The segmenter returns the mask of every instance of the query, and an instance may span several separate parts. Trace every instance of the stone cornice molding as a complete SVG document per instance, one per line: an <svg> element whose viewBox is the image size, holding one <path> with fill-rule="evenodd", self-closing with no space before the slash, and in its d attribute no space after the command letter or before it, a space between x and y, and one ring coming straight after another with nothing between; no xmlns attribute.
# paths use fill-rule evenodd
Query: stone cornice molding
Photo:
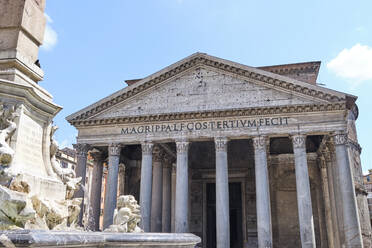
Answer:
<svg viewBox="0 0 372 248"><path fill-rule="evenodd" d="M109 96L96 103L91 105L80 111L65 118L72 124L76 126L76 122L80 120L85 120L94 116L101 112L118 104L160 83L170 79L175 76L191 68L203 65L211 67L240 76L244 77L245 79L262 82L271 87L278 88L308 96L317 98L324 101L331 102L335 102L346 101L348 95L352 102L356 100L356 97L328 89L319 86L313 85L283 76L255 68L243 65L204 54L198 53L182 60L177 63L166 68L159 72L149 76L132 85Z"/></svg>
<svg viewBox="0 0 372 248"><path fill-rule="evenodd" d="M75 127L84 126L97 126L108 125L125 124L142 123L158 121L172 121L198 119L219 118L242 116L256 116L280 114L305 113L324 111L331 111L346 110L346 102L336 102L338 103L321 104L299 105L264 107L237 109L207 111L184 112L176 113L159 114L138 116L97 119L93 119L70 121Z"/></svg>
<svg viewBox="0 0 372 248"><path fill-rule="evenodd" d="M177 154L188 153L189 146L189 142L185 139L179 139L181 140L176 140L176 144Z"/></svg>
<svg viewBox="0 0 372 248"><path fill-rule="evenodd" d="M253 146L255 150L264 150L266 147L267 137L265 136L258 136L253 138Z"/></svg>
<svg viewBox="0 0 372 248"><path fill-rule="evenodd" d="M142 155L152 155L152 152L154 145L152 142L146 142L148 141L141 143Z"/></svg>
<svg viewBox="0 0 372 248"><path fill-rule="evenodd" d="M216 137L215 140L215 148L216 152L227 152L228 142L229 141L228 138L224 137Z"/></svg>
<svg viewBox="0 0 372 248"><path fill-rule="evenodd" d="M124 147L120 144L116 143L111 143L113 144L110 144L108 148L109 154L109 156L120 156L121 148Z"/></svg>
<svg viewBox="0 0 372 248"><path fill-rule="evenodd" d="M299 148L306 149L306 135L302 134L295 134L290 136L292 140L293 148Z"/></svg>
<svg viewBox="0 0 372 248"><path fill-rule="evenodd" d="M87 144L77 143L79 144L73 144L73 147L76 151L77 156L82 156L86 157L88 152L91 148L91 146Z"/></svg>

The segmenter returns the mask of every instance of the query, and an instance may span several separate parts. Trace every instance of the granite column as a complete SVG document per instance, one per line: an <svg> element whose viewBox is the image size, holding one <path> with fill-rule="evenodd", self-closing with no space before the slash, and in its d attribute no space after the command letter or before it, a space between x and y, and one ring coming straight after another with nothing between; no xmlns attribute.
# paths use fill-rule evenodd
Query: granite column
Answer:
<svg viewBox="0 0 372 248"><path fill-rule="evenodd" d="M80 211L79 216L77 221L78 225L82 225L83 223L82 222L84 210L84 194L85 196L84 188L85 190L86 172L87 156L89 149L90 151L90 146L87 144L74 144L73 147L75 148L77 156L77 163L75 171L76 171L76 177L81 177L80 186L78 190L74 193L74 198L82 198L82 202L80 206Z"/></svg>
<svg viewBox="0 0 372 248"><path fill-rule="evenodd" d="M228 162L227 151L228 139L224 137L215 138L216 160L216 238L217 248L230 248L230 223L229 219L230 215L229 210L229 194L228 171Z"/></svg>
<svg viewBox="0 0 372 248"><path fill-rule="evenodd" d="M109 227L113 223L113 219L114 211L116 207L117 198L118 178L119 161L120 157L121 145L119 144L112 144L108 147L109 155L108 172L108 176L106 186L105 198L104 207L103 230Z"/></svg>
<svg viewBox="0 0 372 248"><path fill-rule="evenodd" d="M155 145L153 151L153 173L152 188L151 211L151 232L162 232L162 204L163 172L163 159L164 153L158 145Z"/></svg>
<svg viewBox="0 0 372 248"><path fill-rule="evenodd" d="M256 192L256 200L257 222L258 248L272 248L272 226L271 217L270 200L269 179L267 163L266 142L266 137L254 137L253 140L255 159L255 170Z"/></svg>
<svg viewBox="0 0 372 248"><path fill-rule="evenodd" d="M300 232L302 248L315 248L315 236L313 218L312 205L310 188L310 184L307 161L306 146L306 135L299 134L292 136L293 149L295 162L296 185L298 208L299 218Z"/></svg>
<svg viewBox="0 0 372 248"><path fill-rule="evenodd" d="M188 233L188 151L189 143L185 140L176 141L177 153L177 160L176 183L176 192L175 213L175 233Z"/></svg>
<svg viewBox="0 0 372 248"><path fill-rule="evenodd" d="M150 232L151 228L151 220L150 218L151 214L152 180L152 157L153 143L149 142L145 142L141 144L142 150L141 174L140 191L140 199L141 213L142 219L141 226L144 232Z"/></svg>
<svg viewBox="0 0 372 248"><path fill-rule="evenodd" d="M171 232L171 189L172 183L171 185L172 169L171 158L167 155L164 156L163 173L163 185L162 183L163 188L162 193L163 193L162 200L163 200L162 207L162 232L169 233Z"/></svg>
<svg viewBox="0 0 372 248"><path fill-rule="evenodd" d="M338 172L341 198L342 199L343 225L343 229L345 241L345 247L350 248L363 247L360 225L357 206L354 184L352 171L350 166L348 154L347 147L348 138L346 133L341 132L337 132L334 136L335 152Z"/></svg>
<svg viewBox="0 0 372 248"><path fill-rule="evenodd" d="M90 205L92 209L91 214L92 214L89 219L88 221L89 225L88 229L92 231L99 231L99 226L101 207L101 199L102 181L104 157L102 153L103 152L96 151L98 152L91 152L91 156L92 156L94 161L93 166L93 171L91 188L90 197Z"/></svg>

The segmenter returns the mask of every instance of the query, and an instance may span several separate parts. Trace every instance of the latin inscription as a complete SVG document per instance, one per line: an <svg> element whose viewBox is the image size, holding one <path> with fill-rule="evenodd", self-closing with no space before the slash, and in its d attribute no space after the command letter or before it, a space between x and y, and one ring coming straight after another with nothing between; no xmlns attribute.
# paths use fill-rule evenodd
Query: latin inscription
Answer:
<svg viewBox="0 0 372 248"><path fill-rule="evenodd" d="M168 133L186 131L190 131L209 130L213 131L220 130L224 130L242 128L253 128L263 126L277 126L288 125L288 121L289 117L276 117L272 118L268 118L246 119L226 120L222 121L209 121L191 122L173 123L159 124L149 125L140 125L140 126L121 128L121 135L136 134L165 132Z"/></svg>

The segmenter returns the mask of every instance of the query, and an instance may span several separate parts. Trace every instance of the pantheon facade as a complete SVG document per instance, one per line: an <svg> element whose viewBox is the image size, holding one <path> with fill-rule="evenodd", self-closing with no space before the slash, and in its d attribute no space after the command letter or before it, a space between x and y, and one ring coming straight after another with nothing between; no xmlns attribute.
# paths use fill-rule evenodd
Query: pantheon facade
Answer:
<svg viewBox="0 0 372 248"><path fill-rule="evenodd" d="M348 248L371 247L371 229L360 160L361 148L358 143L355 125L358 115L356 96L322 87L316 83L320 62L312 62L260 67L251 67L201 53L196 53L145 78L127 81L128 86L66 118L78 131L76 148L78 152L78 163L77 174L85 179L86 156L89 150L94 159L93 181L89 198L92 216L89 220L91 230L98 230L101 207L102 169L105 162L108 166L108 175L105 189L103 229L112 224L118 194L133 194L141 206L142 228L147 232L191 232L203 238L200 247L217 248L270 247L287 248L309 247ZM76 196L84 195L81 190Z"/></svg>

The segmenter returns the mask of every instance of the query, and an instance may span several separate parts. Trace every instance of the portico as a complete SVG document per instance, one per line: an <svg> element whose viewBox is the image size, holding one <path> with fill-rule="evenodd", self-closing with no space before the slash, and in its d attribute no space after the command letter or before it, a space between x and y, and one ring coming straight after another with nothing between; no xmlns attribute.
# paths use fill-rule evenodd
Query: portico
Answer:
<svg viewBox="0 0 372 248"><path fill-rule="evenodd" d="M141 206L142 228L147 232L192 232L202 237L202 247L337 247L333 244L343 244L347 247L362 247L362 234L353 178L357 176L352 170L349 143L357 144L350 132L357 116L356 97L317 86L317 84L279 75L275 68L252 68L203 54L197 53L129 86L66 118L79 130L78 139L79 147L94 147L108 154L108 182L106 189L103 227L111 225L117 197L119 162L125 165L124 193L135 195ZM100 207L97 202L99 190L94 191L94 208ZM333 156L329 163L321 162ZM335 211L343 216L340 221ZM103 156L93 156L99 160ZM345 118L347 112L349 123ZM97 166L103 163L96 161Z"/></svg>

